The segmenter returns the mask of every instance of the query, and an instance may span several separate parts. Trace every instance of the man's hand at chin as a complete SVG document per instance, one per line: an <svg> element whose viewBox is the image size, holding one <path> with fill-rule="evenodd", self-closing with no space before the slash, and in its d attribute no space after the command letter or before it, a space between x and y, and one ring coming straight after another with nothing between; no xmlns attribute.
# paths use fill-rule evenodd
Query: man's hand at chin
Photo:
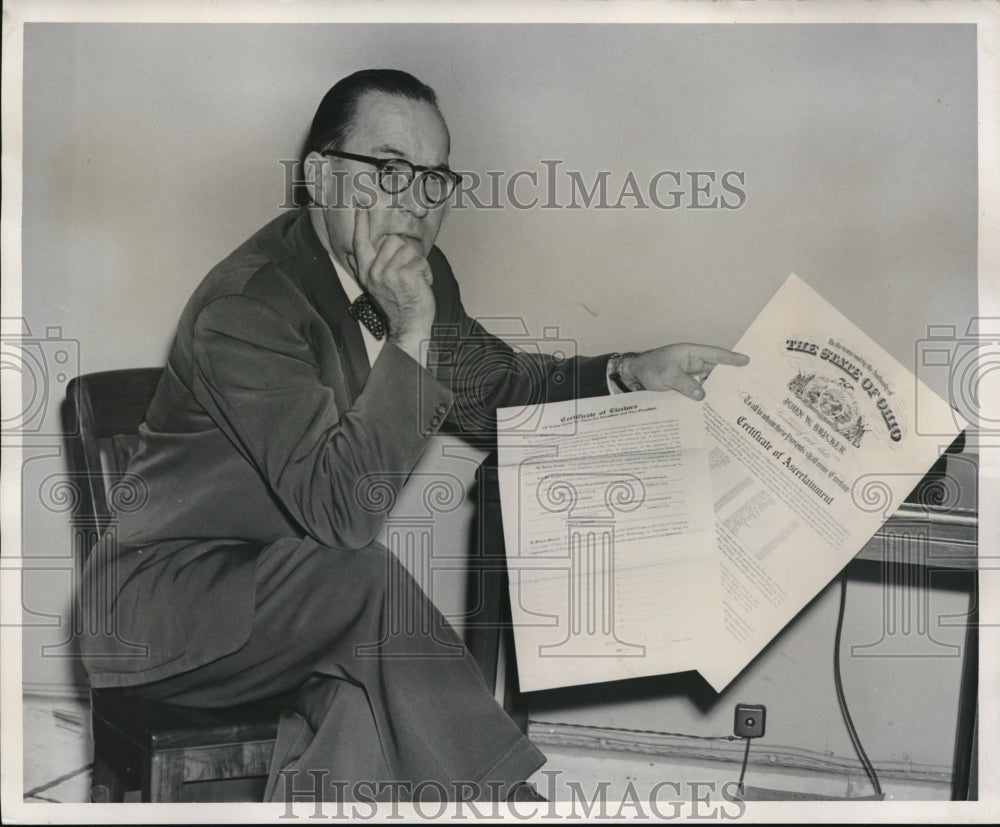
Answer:
<svg viewBox="0 0 1000 827"><path fill-rule="evenodd" d="M416 239L405 235L387 234L372 242L369 210L357 209L355 216L353 255L348 258L362 287L371 294L387 318L388 326L388 340L422 364L421 343L429 338L436 307L431 285L433 278L431 269Z"/></svg>

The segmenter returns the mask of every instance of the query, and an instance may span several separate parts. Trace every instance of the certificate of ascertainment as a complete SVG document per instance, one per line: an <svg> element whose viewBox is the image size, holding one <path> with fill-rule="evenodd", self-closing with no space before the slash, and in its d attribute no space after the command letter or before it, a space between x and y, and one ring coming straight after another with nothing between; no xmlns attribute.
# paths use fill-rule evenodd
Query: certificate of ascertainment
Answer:
<svg viewBox="0 0 1000 827"><path fill-rule="evenodd" d="M721 635L715 646L705 648L699 671L719 692L839 572L898 507L965 424L946 403L794 274L789 277L734 348L752 357L749 366L738 371L715 371L705 384L704 422L710 442L709 458L723 599Z"/></svg>

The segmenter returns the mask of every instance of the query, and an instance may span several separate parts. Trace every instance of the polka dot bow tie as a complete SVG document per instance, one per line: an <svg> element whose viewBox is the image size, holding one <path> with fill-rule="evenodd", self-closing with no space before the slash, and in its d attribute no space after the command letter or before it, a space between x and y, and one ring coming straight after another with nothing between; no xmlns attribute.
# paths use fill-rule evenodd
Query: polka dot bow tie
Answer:
<svg viewBox="0 0 1000 827"><path fill-rule="evenodd" d="M364 293L355 300L349 307L349 312L352 318L361 322L372 334L376 339L381 340L386 334L386 325L381 313L375 305L369 294Z"/></svg>

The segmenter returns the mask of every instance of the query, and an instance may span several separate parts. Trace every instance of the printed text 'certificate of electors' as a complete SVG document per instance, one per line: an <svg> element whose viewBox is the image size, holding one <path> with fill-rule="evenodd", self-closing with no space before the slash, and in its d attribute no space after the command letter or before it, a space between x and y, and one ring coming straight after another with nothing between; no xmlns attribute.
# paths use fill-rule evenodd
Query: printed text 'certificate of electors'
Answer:
<svg viewBox="0 0 1000 827"><path fill-rule="evenodd" d="M896 510L965 423L938 396L796 276L791 275L734 348L752 359L746 368L718 367L705 383L706 401L696 404L675 394L638 393L541 406L539 425L530 436L500 440L500 484L521 689L529 690L696 669L720 692L845 565Z"/></svg>

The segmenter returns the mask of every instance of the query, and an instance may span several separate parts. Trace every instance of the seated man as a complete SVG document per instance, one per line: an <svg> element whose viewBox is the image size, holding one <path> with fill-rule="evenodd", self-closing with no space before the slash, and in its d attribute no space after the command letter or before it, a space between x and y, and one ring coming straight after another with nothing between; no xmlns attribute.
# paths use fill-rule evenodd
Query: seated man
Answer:
<svg viewBox="0 0 1000 827"><path fill-rule="evenodd" d="M457 176L448 168L449 134L432 90L402 71L362 71L339 82L324 96L313 121L305 153L309 206L275 218L211 271L188 302L128 471L140 478L149 495L142 509L121 516L116 544L106 537L89 558L84 594L101 595L100 583L114 584L108 605L96 606L119 636L90 634L83 645L94 687L125 687L141 696L190 706L219 707L281 696L284 704L267 795L282 801L289 770L322 770L331 786L330 798L355 798L363 781L367 797L410 797L421 782L450 798L504 799L545 759L505 714L460 641L390 552L374 541L387 515L358 499L364 482L380 476L398 489L441 427L476 429L496 407L542 397L551 400L643 387L702 397L700 382L715 363L743 364L745 357L710 346L673 345L623 359L617 356L531 364L466 316L448 261L434 245ZM147 657L125 657L125 640L148 645ZM400 611L434 619L432 625L395 621Z"/></svg>

